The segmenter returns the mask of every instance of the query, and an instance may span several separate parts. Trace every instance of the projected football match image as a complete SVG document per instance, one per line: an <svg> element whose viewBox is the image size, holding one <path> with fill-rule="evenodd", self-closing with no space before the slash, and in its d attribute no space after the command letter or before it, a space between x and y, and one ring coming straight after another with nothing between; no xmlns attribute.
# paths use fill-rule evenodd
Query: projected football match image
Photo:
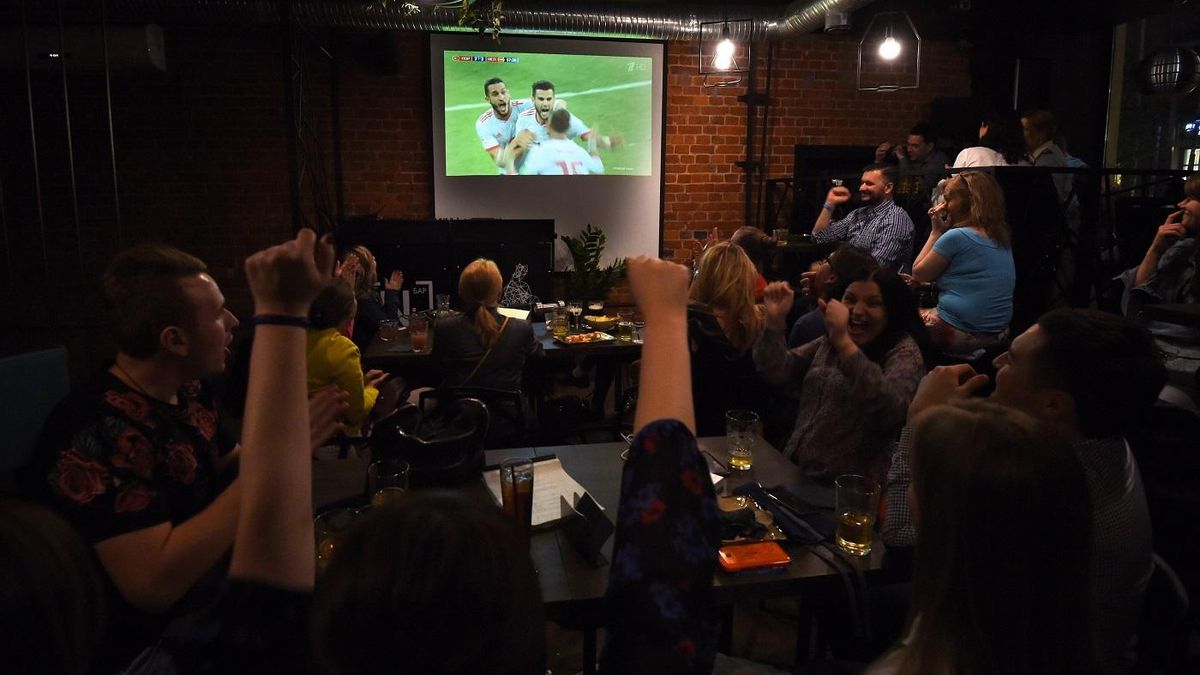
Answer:
<svg viewBox="0 0 1200 675"><path fill-rule="evenodd" d="M444 57L446 176L585 175L651 175L652 59L641 57L446 50Z"/></svg>

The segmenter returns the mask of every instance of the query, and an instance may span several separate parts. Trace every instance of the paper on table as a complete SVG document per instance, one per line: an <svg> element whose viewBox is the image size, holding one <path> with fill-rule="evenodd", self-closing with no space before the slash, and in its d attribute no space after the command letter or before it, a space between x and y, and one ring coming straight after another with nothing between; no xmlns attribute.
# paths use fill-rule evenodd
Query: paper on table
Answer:
<svg viewBox="0 0 1200 675"><path fill-rule="evenodd" d="M527 320L530 314L530 310L525 310L510 308L500 307L496 309L498 313L504 316L521 320Z"/></svg>
<svg viewBox="0 0 1200 675"><path fill-rule="evenodd" d="M564 498L571 504L575 504L575 496L584 494L585 489L566 472L557 458L534 462L534 485L532 523L534 527L554 522L561 519L560 498ZM484 472L484 478L488 488L497 503L501 505L502 501L499 474L499 469Z"/></svg>

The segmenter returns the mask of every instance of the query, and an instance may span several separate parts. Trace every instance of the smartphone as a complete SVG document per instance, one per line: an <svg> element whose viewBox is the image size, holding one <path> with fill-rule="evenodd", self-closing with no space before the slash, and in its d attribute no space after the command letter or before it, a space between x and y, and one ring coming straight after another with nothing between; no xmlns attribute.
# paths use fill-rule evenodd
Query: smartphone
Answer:
<svg viewBox="0 0 1200 675"><path fill-rule="evenodd" d="M766 571L786 568L791 563L791 558L783 548L775 541L764 541L747 544L740 544L723 546L719 550L719 562L724 571L734 573L752 571Z"/></svg>

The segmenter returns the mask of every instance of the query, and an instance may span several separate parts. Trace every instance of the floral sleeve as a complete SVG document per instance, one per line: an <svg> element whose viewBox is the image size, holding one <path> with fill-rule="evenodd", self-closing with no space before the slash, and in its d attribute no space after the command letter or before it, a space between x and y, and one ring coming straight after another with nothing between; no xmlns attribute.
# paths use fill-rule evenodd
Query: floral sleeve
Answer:
<svg viewBox="0 0 1200 675"><path fill-rule="evenodd" d="M708 469L691 432L677 420L661 420L646 426L634 440L623 475L607 601L607 634L600 664L601 673L711 673L716 647L716 627L711 598L717 552L720 542L716 501Z"/></svg>

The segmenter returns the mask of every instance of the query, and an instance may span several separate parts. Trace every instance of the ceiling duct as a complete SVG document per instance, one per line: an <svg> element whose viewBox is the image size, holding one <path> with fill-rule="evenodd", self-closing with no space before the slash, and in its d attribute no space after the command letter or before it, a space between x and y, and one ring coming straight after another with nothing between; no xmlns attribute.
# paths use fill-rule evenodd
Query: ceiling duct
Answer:
<svg viewBox="0 0 1200 675"><path fill-rule="evenodd" d="M825 16L824 33L842 33L851 31L851 16L849 12L841 11L831 11Z"/></svg>
<svg viewBox="0 0 1200 675"><path fill-rule="evenodd" d="M502 33L566 34L605 33L636 38L671 40L698 40L701 24L736 17L745 20L734 39L755 40L795 36L823 30L828 12L848 13L871 0L822 0L795 2L785 8L774 6L742 6L733 11L678 5L636 5L626 2L551 0L505 0ZM267 25L280 23L282 3L277 0L109 0L109 16L111 22L132 23L235 25ZM291 16L302 25L357 30L407 30L430 31L457 28L458 9L422 6L420 13L409 16L400 0L381 10L365 0L295 0L291 5ZM64 11L69 21L92 22L99 17L94 3L82 0L63 0ZM34 9L29 19L43 20ZM0 17L13 12L0 11Z"/></svg>

